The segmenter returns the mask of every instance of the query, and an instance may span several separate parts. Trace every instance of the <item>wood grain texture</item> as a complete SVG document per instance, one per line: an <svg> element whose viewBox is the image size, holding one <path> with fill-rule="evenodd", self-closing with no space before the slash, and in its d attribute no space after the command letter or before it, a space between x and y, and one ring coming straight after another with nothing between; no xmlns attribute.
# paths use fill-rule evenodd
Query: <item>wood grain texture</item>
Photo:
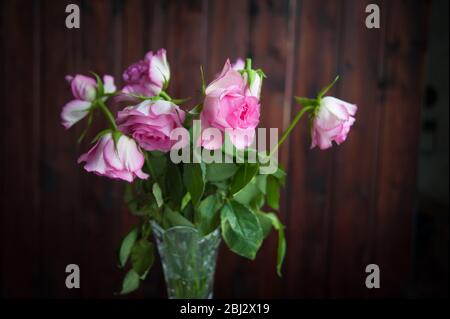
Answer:
<svg viewBox="0 0 450 319"><path fill-rule="evenodd" d="M27 79L32 82L35 63L31 58L30 54L33 50L33 25L36 20L32 10L22 13L21 6L28 5L27 1L2 2L1 6L2 22L2 85L3 97L1 109L1 136L2 146L1 209L2 214L1 225L1 239L2 255L0 259L2 264L1 283L1 296L25 297L33 294L34 272L30 266L29 261L39 256L40 246L33 236L39 231L38 222L37 200L34 196L36 177L36 171L31 171L28 159L33 158L34 152L33 143L39 143L38 136L30 136L30 132L34 132L36 123L33 118L33 96L31 92L24 92L22 87L9 77L14 74L18 79ZM9 28L12 24L16 28Z"/></svg>
<svg viewBox="0 0 450 319"><path fill-rule="evenodd" d="M364 296L368 291L365 286L365 266L375 261L372 260L368 229L373 226L373 218L375 214L375 192L378 139L381 111L381 96L380 91L372 89L378 87L382 80L383 60L380 56L380 48L383 43L385 33L359 27L366 20L365 3L357 0L343 2L342 12L343 26L341 33L338 73L342 76L342 80L336 86L338 94L342 99L351 101L359 106L357 120L352 130L351 138L344 144L333 152L333 181L329 207L330 211L330 267L329 288L331 297L350 297ZM383 8L383 4L378 0L378 4Z"/></svg>
<svg viewBox="0 0 450 319"><path fill-rule="evenodd" d="M374 247L373 257L386 274L383 280L385 287L383 293L394 297L401 296L407 293L409 279L411 278L411 245L416 176L417 165L415 159L418 153L418 147L420 116L421 107L410 108L410 106L419 104L424 98L424 85L427 20L429 9L429 1L421 1L412 5L407 1L394 1L389 3L384 56L384 81L382 125L379 131L379 145L377 175L375 230L372 238ZM382 292L377 290L378 295Z"/></svg>
<svg viewBox="0 0 450 319"><path fill-rule="evenodd" d="M288 194L289 216L287 221L288 241L288 247L295 247L290 249L286 259L286 273L284 285L287 290L288 296L298 296L312 298L327 296L327 284L329 256L329 246L330 206L329 197L332 191L333 174L332 167L332 151L322 152L317 150L309 151L310 139L307 125L305 120L302 125L297 126L292 135L290 142L290 157ZM330 82L337 74L338 55L340 46L342 1L325 2L304 0L299 7L300 15L297 34L299 46L297 50L296 79L294 90L296 95L314 97L323 85ZM292 116L294 116L299 108L295 105ZM330 95L336 92L334 88Z"/></svg>
<svg viewBox="0 0 450 319"><path fill-rule="evenodd" d="M1 186L0 191L1 232L0 273L0 297L109 298L119 289L124 272L116 268L116 252L122 238L137 220L129 215L122 199L123 184L86 173L75 161L88 147L87 141L77 145L75 141L84 128L81 124L66 132L59 123L60 109L71 97L64 75L92 71L114 75L120 87L122 70L152 50L167 48L172 75L169 93L178 98L193 97L187 108L201 100L199 66L203 65L209 82L221 69L226 59L250 56L268 75L263 87L261 127L283 129L300 108L291 96L313 96L338 73L342 79L329 93L359 105L357 120L345 144L327 151L310 150L309 131L305 121L299 125L282 149L281 160L289 174L287 186L283 193L281 218L287 227L288 251L281 280L275 273L276 235L270 236L254 262L247 261L235 255L222 245L217 266L215 297L291 298L394 297L407 296L411 265L411 234L415 194L415 178L420 111L423 94L427 22L429 1L373 0L381 7L382 29L367 29L364 24L368 1L350 0L188 0L113 0L45 1L5 0L0 3L0 99ZM126 298L166 298L161 265L157 261L142 289ZM382 289L370 292L364 287L365 266L370 263L379 264L382 275ZM81 7L81 30L68 30L65 26L65 6L71 2ZM68 290L64 285L66 264L77 263L81 269L81 289ZM107 126L101 119L95 123L93 132Z"/></svg>

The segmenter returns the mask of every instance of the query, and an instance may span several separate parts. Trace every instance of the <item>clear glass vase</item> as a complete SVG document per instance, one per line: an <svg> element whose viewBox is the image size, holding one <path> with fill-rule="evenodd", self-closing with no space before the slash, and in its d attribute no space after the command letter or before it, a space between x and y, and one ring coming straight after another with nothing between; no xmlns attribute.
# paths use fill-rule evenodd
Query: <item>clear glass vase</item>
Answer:
<svg viewBox="0 0 450 319"><path fill-rule="evenodd" d="M154 236L157 242L157 245L162 264L167 287L168 295L169 299L211 299L213 296L213 289L214 277L218 248L221 240L220 231L221 230L217 229L206 236L201 236L195 228L182 226L177 226L164 230L160 225L155 222L151 222Z"/></svg>

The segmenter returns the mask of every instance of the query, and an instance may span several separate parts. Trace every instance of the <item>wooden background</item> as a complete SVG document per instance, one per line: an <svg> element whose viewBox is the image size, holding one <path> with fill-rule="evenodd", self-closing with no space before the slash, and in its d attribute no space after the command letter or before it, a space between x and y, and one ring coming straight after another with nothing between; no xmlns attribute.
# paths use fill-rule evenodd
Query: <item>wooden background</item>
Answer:
<svg viewBox="0 0 450 319"><path fill-rule="evenodd" d="M200 80L199 65L203 65L210 80L221 68L226 58L253 56L255 66L263 68L268 76L263 89L262 127L285 127L299 108L292 101L292 95L313 96L338 73L343 77L331 94L359 105L357 121L345 144L327 151L309 150L310 141L305 123L296 128L281 156L289 175L288 184L284 192L281 218L287 226L288 251L282 280L275 275L276 235L271 235L254 262L246 261L222 248L219 256L215 290L216 297L297 297L301 298L407 296L411 274L411 251L419 121L424 81L428 1L378 0L219 0L159 1L137 0L48 1L2 0L0 6L0 62L1 231L0 297L110 298L119 289L123 273L116 268L116 250L122 237L135 220L128 214L122 200L123 184L85 173L75 160L88 145L76 145L76 139L83 127L64 131L59 119L61 108L71 97L64 75L91 71L113 74L119 82L123 68L142 57L150 49L167 48L172 70L170 94L177 97L198 96ZM143 288L129 297L165 297L164 282L158 261ZM81 10L81 30L65 29L65 8L68 3L79 3ZM365 286L365 266L371 263L379 264L381 271L381 290L368 290ZM367 29L364 24L367 3L378 3L381 9L381 29ZM65 266L72 262L81 267L81 288L70 290L65 287ZM99 120L96 129L104 124Z"/></svg>

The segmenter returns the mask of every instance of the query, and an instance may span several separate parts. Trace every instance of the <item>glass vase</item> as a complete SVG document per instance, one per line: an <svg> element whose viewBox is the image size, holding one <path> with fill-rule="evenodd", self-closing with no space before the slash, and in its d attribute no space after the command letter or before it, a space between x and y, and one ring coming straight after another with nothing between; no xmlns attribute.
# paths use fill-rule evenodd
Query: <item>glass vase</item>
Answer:
<svg viewBox="0 0 450 319"><path fill-rule="evenodd" d="M211 299L213 296L213 290L214 276L219 245L221 240L220 230L218 229L203 237L195 228L183 226L172 227L166 230L154 221L151 224L156 241L163 268L167 289L169 299Z"/></svg>

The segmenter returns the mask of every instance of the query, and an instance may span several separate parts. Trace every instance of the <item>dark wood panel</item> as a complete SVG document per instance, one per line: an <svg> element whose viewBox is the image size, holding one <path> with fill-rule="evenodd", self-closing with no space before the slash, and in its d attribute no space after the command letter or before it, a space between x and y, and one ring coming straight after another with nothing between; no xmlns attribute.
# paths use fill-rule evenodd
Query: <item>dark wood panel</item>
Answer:
<svg viewBox="0 0 450 319"><path fill-rule="evenodd" d="M162 29L165 30L166 47L168 51L168 58L170 62L171 72L171 81L169 93L175 97L182 98L193 98L185 105L192 107L198 103L201 96L201 80L200 65L206 66L207 48L207 15L209 2L205 0L191 0L187 1L173 0L164 4L167 15Z"/></svg>
<svg viewBox="0 0 450 319"><path fill-rule="evenodd" d="M330 205L329 198L332 191L332 151L309 150L311 139L305 120L292 133L290 144L290 151L288 212L287 231L289 252L286 259L287 263L284 286L287 291L287 295L291 297L297 296L314 298L327 296L327 283L329 255L329 225ZM300 7L299 23L297 31L298 42L296 72L296 82L294 88L295 95L314 97L324 84L332 81L338 72L337 66L341 29L341 13L343 1L310 1L304 0ZM298 111L299 107L295 106L292 112L293 117ZM331 95L336 93L332 90Z"/></svg>
<svg viewBox="0 0 450 319"><path fill-rule="evenodd" d="M347 141L338 148L332 151L333 161L332 167L333 175L333 181L329 207L330 211L330 268L329 287L331 297L350 297L364 296L368 291L365 285L365 271L366 265L376 262L372 259L369 238L370 234L367 230L372 226L375 210L376 156L378 148L378 135L381 104L380 85L383 60L380 56L381 49L384 44L384 31L368 29L363 25L366 17L365 9L366 3L358 0L348 0L343 3L343 27L340 44L339 67L338 72L341 76L341 80L337 83L336 88L340 98L358 105L357 120ZM387 7L383 1L377 1L382 13L387 13Z"/></svg>
<svg viewBox="0 0 450 319"><path fill-rule="evenodd" d="M2 28L2 84L3 98L0 108L2 124L1 129L2 168L1 185L1 235L2 241L1 262L2 266L1 281L1 295L8 297L25 297L38 293L38 289L33 290L36 284L34 276L36 269L31 267L30 261L38 261L41 247L35 237L39 229L39 220L37 208L38 200L34 195L37 178L36 161L30 162L36 158L36 149L32 146L39 143L39 135L34 134L39 128L39 124L33 117L38 115L33 93L36 65L39 61L33 60L34 56L33 27L36 20L32 10L23 12L22 7L29 4L27 1L1 2ZM19 86L16 79L22 79Z"/></svg>
<svg viewBox="0 0 450 319"><path fill-rule="evenodd" d="M284 128L299 108L291 99L292 95L312 96L338 73L343 77L330 94L358 104L357 121L345 144L329 151L310 150L309 132L305 121L298 126L282 150L282 161L290 173L283 199L281 218L287 226L288 248L283 279L277 278L275 272L276 236L271 236L254 262L245 261L222 246L218 263L215 291L217 297L361 297L405 295L410 269L410 248L419 118L423 85L426 24L428 1L376 0L382 11L381 30L369 30L364 27L366 1L350 0L215 1L199 0L121 0L75 1L81 8L81 30L67 30L64 25L66 5L74 1L1 1L0 105L1 161L1 274L0 295L10 297L111 297L119 288L124 273L116 268L116 250L122 237L136 220L129 216L122 200L123 184L85 173L75 160L90 147L87 142L76 145L76 139L84 128L82 124L68 131L61 127L59 117L61 107L72 98L63 76L75 73L112 73L120 86L122 72L129 64L141 59L147 51L167 47L172 71L170 93L177 97L192 97L191 106L200 99L200 64L204 65L209 82L219 72L227 58L253 56L255 65L267 72L262 98L262 127ZM157 262L143 288L131 297L166 297L161 267ZM364 288L364 266L376 262L381 268L383 289L371 293ZM79 264L82 270L81 290L68 290L64 285L64 267L70 263ZM105 126L106 122L98 121L92 132Z"/></svg>
<svg viewBox="0 0 450 319"><path fill-rule="evenodd" d="M429 1L416 1L413 6L409 1L389 1L389 13L387 21L387 31L384 54L383 91L383 114L381 120L381 127L378 132L380 137L378 154L376 206L375 234L372 238L374 247L374 254L373 259L378 262L382 274L384 289L375 293L395 297L405 295L411 275L412 252L411 248L412 226L415 192L419 130L420 118L420 104L424 96L425 53L427 24Z"/></svg>

